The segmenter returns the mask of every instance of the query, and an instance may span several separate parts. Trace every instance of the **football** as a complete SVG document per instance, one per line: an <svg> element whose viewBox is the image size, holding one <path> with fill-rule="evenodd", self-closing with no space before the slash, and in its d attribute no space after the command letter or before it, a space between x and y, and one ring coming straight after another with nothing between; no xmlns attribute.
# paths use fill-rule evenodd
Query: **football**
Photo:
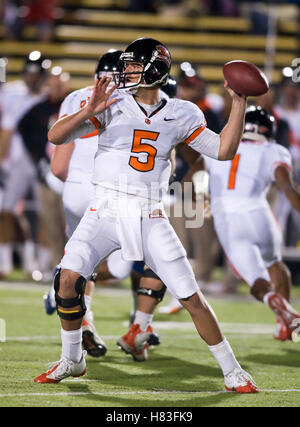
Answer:
<svg viewBox="0 0 300 427"><path fill-rule="evenodd" d="M223 67L223 74L229 85L232 90L241 95L250 96L258 96L263 94L267 92L269 88L269 84L267 79L264 73L257 67L253 64L245 61L239 60L235 60L226 63Z"/></svg>

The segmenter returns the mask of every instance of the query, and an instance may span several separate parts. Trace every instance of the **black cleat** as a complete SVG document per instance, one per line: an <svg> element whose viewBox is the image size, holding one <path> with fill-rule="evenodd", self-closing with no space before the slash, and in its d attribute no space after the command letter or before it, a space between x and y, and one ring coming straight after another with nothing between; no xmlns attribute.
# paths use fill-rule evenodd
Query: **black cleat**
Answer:
<svg viewBox="0 0 300 427"><path fill-rule="evenodd" d="M157 346L161 344L160 339L158 335L154 333L152 333L149 338L148 341L147 341L150 346Z"/></svg>
<svg viewBox="0 0 300 427"><path fill-rule="evenodd" d="M89 355L93 357L101 357L105 355L107 351L107 349L105 345L100 343L95 340L95 337L93 333L89 330L85 330L82 335L83 340L82 344L83 344L84 351L85 349Z"/></svg>

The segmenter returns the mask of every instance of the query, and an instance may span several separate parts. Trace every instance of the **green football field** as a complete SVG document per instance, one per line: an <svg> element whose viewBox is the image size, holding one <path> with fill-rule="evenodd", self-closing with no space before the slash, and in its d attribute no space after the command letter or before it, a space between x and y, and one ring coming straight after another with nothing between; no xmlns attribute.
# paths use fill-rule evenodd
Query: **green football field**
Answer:
<svg viewBox="0 0 300 427"><path fill-rule="evenodd" d="M49 289L46 285L7 283L1 282L0 287L0 318L6 321L6 342L0 342L0 407L39 406L55 407L60 406L78 407L82 406L115 407L161 407L274 406L300 406L300 343L287 342L281 343L271 338L275 323L273 314L262 304L255 302L247 295L234 298L208 298L220 321L224 332L242 366L253 376L261 391L254 395L241 395L225 392L222 374L206 345L197 335L187 312L183 311L176 315L156 315L154 325L155 331L159 333L162 343L159 347L150 349L148 362L135 362L116 346L116 339L127 331L131 298L130 291L125 288L97 288L93 300L93 309L96 327L108 346L106 357L95 359L87 355L87 374L79 379L68 379L56 385L34 383L33 378L46 370L48 362L58 361L60 354L60 327L57 315L48 316L44 313L42 296ZM300 310L299 288L294 288L293 303Z"/></svg>

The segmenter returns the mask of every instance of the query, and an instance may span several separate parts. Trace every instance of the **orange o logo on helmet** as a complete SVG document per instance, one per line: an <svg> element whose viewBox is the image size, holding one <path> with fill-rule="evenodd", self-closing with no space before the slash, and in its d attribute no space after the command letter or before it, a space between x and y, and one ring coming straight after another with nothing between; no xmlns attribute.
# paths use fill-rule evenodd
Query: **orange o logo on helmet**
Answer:
<svg viewBox="0 0 300 427"><path fill-rule="evenodd" d="M170 56L169 52L168 52L167 48L161 45L158 45L156 48L159 54L157 57L157 59L164 61L169 66L171 65Z"/></svg>

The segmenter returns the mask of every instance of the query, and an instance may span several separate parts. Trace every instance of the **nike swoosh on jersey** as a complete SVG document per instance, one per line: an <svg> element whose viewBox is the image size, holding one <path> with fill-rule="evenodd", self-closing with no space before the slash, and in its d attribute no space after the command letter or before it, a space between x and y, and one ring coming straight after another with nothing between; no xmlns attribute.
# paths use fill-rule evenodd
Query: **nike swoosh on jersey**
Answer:
<svg viewBox="0 0 300 427"><path fill-rule="evenodd" d="M171 119L164 118L164 121L169 121L176 120L171 118Z"/></svg>

